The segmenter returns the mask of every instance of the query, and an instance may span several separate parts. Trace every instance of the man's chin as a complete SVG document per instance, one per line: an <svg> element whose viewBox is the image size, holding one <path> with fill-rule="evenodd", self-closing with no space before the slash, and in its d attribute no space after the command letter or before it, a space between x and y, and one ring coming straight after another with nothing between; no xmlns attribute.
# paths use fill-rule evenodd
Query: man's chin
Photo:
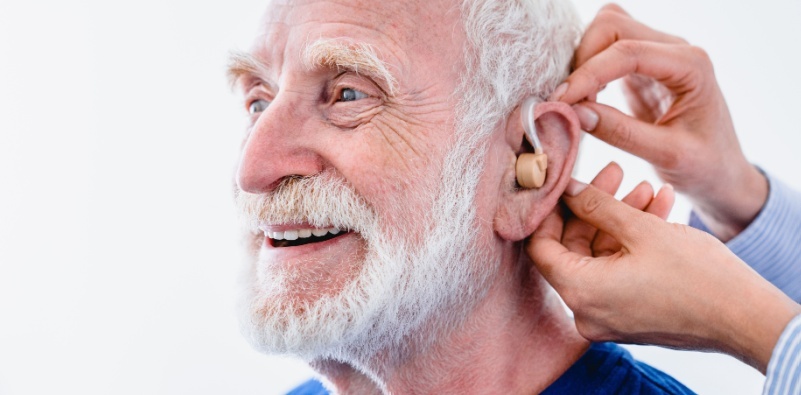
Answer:
<svg viewBox="0 0 801 395"><path fill-rule="evenodd" d="M274 293L268 297L254 293L243 295L240 304L240 324L242 332L254 348L261 352L269 354L289 354L305 358L319 354L322 350L331 347L330 340L323 340L324 327L313 324L320 319L315 316L315 302L311 301L308 294L300 298L290 295L278 293Z"/></svg>
<svg viewBox="0 0 801 395"><path fill-rule="evenodd" d="M288 354L310 361L322 358L368 362L384 354L392 360L404 358L405 354L420 347L425 348L429 345L420 343L440 338L441 331L448 331L458 325L466 315L463 309L471 305L466 299L468 294L460 295L456 289L447 289L447 279L440 284L414 288L432 277L430 270L427 277L410 277L405 264L372 261L368 259L361 274L348 283L336 294L323 296L313 300L304 292L262 294L252 291L243 297L240 316L243 333L256 350L270 354ZM255 283L250 283L249 290L265 290ZM423 329L427 336L417 336ZM464 290L471 287L458 287Z"/></svg>
<svg viewBox="0 0 801 395"><path fill-rule="evenodd" d="M349 233L336 239L325 242L325 246L306 245L295 247L273 247L264 245L252 259L251 272L248 286L252 287L257 293L256 298L263 301L266 306L275 304L292 305L300 312L308 307L336 297L357 280L364 268L365 260L365 241L356 233Z"/></svg>
<svg viewBox="0 0 801 395"><path fill-rule="evenodd" d="M358 248L340 257L302 257L286 261L277 261L270 259L277 252L263 253L251 258L252 263L242 282L243 293L240 297L240 323L243 333L255 349L268 354L291 354L308 360L340 354L351 344L357 344L371 321L378 305L386 302L390 295L382 295L377 287L367 284L377 270L366 270L375 260L365 259L363 248Z"/></svg>

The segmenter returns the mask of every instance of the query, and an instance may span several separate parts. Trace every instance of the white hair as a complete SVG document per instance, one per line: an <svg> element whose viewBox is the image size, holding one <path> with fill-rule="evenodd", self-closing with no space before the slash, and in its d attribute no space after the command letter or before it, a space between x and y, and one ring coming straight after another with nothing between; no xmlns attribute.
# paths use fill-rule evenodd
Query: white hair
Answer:
<svg viewBox="0 0 801 395"><path fill-rule="evenodd" d="M464 60L466 69L457 93L461 96L457 110L458 118L466 130L474 131L477 137L486 137L500 124L523 99L532 95L544 100L568 75L574 50L581 36L581 22L571 2L567 0L462 0L462 18L467 40Z"/></svg>
<svg viewBox="0 0 801 395"><path fill-rule="evenodd" d="M390 95L394 95L398 87L397 81L389 70L388 65L379 58L374 47L365 43L355 42L345 42L341 39L325 39L321 38L306 45L303 51L302 60L307 70L312 70L319 66L335 67L339 71L348 70L360 74L365 74L385 83Z"/></svg>
<svg viewBox="0 0 801 395"><path fill-rule="evenodd" d="M249 264L245 267L240 305L243 332L255 348L270 353L289 353L309 360L328 358L366 364L381 350L392 351L387 357L396 362L408 353L439 339L433 334L448 332L463 319L483 296L498 264L485 264L489 258L485 252L473 247L475 236L473 199L475 183L468 182L466 197L462 169L466 159L465 148L457 148L447 157L443 172L444 186L435 198L428 217L413 216L411 207L408 217L417 219L420 233L425 234L422 242L413 240L419 234L406 232L409 227L386 224L346 181L329 171L311 177L286 179L270 194L257 194L237 191L237 202L246 224L252 229L257 223L307 223L313 226L332 226L358 232L367 244L363 261L356 256L342 262L343 272L355 271L357 276L335 293L311 301L294 299L303 290L320 288L321 279L329 275L314 261L305 262L303 270L290 270L261 263L257 245L251 245ZM403 207L405 197L398 196L397 207ZM425 324L428 331L424 334L419 329Z"/></svg>
<svg viewBox="0 0 801 395"><path fill-rule="evenodd" d="M246 270L242 317L246 335L258 349L269 352L291 353L308 359L329 358L354 362L369 375L376 374L365 366L381 350L394 350L398 353L388 358L395 359L437 340L437 335L457 327L483 298L500 265L474 242L480 232L476 224L475 201L488 141L487 136L498 127L519 102L528 95L546 96L567 74L578 33L578 19L568 3L558 0L464 0L462 12L467 38L465 53L466 72L460 82L456 126L457 142L444 158L439 186L425 216L411 215L427 235L421 244L405 232L406 227L388 227L345 181L327 173L304 179L286 180L273 194L258 196L238 191L239 206L250 220L273 222L304 222L319 226L334 225L359 232L368 243L364 262L345 262L360 267L356 279L339 292L314 301L294 301L285 294L300 291L286 287L315 283L317 274L305 271L269 273L255 255ZM398 196L397 207L407 207L406 197Z"/></svg>

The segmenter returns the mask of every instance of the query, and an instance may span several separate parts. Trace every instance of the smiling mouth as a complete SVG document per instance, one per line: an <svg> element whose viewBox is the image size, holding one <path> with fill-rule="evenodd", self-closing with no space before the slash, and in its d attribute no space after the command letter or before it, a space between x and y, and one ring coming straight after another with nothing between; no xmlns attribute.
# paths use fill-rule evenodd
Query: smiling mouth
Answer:
<svg viewBox="0 0 801 395"><path fill-rule="evenodd" d="M348 233L337 228L323 228L321 229L300 229L281 231L264 231L264 233L273 247L293 247L322 242L339 237Z"/></svg>

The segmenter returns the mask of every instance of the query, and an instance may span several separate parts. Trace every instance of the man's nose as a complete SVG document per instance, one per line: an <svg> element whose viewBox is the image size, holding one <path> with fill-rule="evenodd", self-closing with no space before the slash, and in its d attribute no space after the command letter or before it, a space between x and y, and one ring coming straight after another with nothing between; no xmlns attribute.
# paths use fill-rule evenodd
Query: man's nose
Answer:
<svg viewBox="0 0 801 395"><path fill-rule="evenodd" d="M272 191L285 177L296 176L307 176L319 173L322 169L322 160L317 152L310 146L314 137L308 127L313 124L311 110L305 109L296 101L276 98L261 114L252 128L241 153L237 175L237 182L240 189L250 193L264 193Z"/></svg>

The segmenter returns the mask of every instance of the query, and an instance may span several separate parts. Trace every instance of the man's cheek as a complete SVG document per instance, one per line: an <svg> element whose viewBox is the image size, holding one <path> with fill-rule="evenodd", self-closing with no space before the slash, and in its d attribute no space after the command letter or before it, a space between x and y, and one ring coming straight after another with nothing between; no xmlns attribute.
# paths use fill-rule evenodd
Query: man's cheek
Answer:
<svg viewBox="0 0 801 395"><path fill-rule="evenodd" d="M444 151L442 146L445 141L442 137L441 129L442 125L427 124L392 109L388 109L373 117L372 121L362 127L373 151L381 153L380 159L385 168L392 169L409 173L424 170L439 162L437 160Z"/></svg>
<svg viewBox="0 0 801 395"><path fill-rule="evenodd" d="M413 205L417 201L430 197L430 191L437 190L436 182L440 177L442 162L437 156L438 152L431 152L430 147L423 145L419 148L414 147L404 140L397 131L390 128L385 124L376 123L352 132L362 134L358 140L350 139L349 144L340 148L335 159L337 170L374 209L379 210L385 215L388 208L400 205Z"/></svg>

